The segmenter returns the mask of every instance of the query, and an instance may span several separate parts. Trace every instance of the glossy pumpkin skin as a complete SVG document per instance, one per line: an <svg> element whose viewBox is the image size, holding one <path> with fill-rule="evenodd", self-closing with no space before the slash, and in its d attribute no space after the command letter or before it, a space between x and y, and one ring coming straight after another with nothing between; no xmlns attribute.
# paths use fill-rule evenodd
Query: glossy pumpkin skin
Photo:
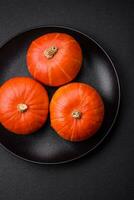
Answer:
<svg viewBox="0 0 134 200"><path fill-rule="evenodd" d="M9 80L5 82L2 86L0 90L0 120L3 126L10 131L17 134L29 134L34 132L40 128L45 122L47 118L48 112L48 103L49 105L48 96L46 90L39 83L32 79L27 77L17 77Z"/></svg>
<svg viewBox="0 0 134 200"><path fill-rule="evenodd" d="M97 91L92 87L86 84L82 83L70 83L58 89L53 96L51 101L50 104L50 111L51 125L56 132L63 138L70 141L81 141L89 138L97 132L97 131L100 127L102 123L104 115L104 105L102 99Z"/></svg>
<svg viewBox="0 0 134 200"><path fill-rule="evenodd" d="M80 69L82 62L82 52L80 46L76 40L71 36L67 34L63 33L48 33L34 40L31 44L27 52L27 58L26 58L29 71L32 75L34 78L47 85L52 86L59 86L68 82L74 79L78 73Z"/></svg>

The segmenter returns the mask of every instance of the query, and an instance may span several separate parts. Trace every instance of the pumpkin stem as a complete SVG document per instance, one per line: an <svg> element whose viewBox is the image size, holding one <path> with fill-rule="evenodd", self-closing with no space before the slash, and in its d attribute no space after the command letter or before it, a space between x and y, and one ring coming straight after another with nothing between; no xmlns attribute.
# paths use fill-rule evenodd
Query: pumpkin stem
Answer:
<svg viewBox="0 0 134 200"><path fill-rule="evenodd" d="M46 58L50 59L51 58L57 53L58 49L56 46L51 46L53 47L50 47L44 51L44 54Z"/></svg>
<svg viewBox="0 0 134 200"><path fill-rule="evenodd" d="M29 107L25 104L21 103L17 105L17 107L18 111L23 112L25 112L28 108Z"/></svg>
<svg viewBox="0 0 134 200"><path fill-rule="evenodd" d="M76 119L80 119L82 114L80 111L73 111L72 113L72 117Z"/></svg>

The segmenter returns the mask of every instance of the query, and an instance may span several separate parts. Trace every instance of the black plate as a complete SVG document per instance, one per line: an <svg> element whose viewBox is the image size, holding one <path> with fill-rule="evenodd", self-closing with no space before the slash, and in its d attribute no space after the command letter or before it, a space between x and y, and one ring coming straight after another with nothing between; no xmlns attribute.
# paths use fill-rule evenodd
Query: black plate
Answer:
<svg viewBox="0 0 134 200"><path fill-rule="evenodd" d="M69 34L73 36L80 44L82 48L84 58L83 65L79 74L74 81L84 82L90 84L98 90L103 98L105 106L105 116L103 124L101 128L96 135L89 139L85 141L77 143L68 142L59 137L52 129L49 124L49 119L42 129L31 135L25 136L19 136L11 133L4 128L0 124L0 141L3 147L4 147L8 150L15 155L28 161L43 164L56 164L71 161L79 158L91 151L101 143L105 137L110 131L115 121L118 112L120 100L120 88L118 76L113 64L111 60L107 54L98 43L86 35L76 30L69 28L56 26L52 27L41 27L29 30L16 36L3 45L0 49L0 66L1 70L0 77L0 84L12 77L19 76L30 76L27 69L26 64L26 60L25 58L27 49L32 40L46 33L51 32L64 32ZM47 87L50 99L53 93L57 88Z"/></svg>

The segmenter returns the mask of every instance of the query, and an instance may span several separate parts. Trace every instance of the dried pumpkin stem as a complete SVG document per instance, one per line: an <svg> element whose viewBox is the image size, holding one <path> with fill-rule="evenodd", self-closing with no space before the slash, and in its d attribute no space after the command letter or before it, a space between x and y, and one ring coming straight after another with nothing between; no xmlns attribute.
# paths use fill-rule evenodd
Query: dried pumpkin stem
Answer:
<svg viewBox="0 0 134 200"><path fill-rule="evenodd" d="M51 58L57 53L58 49L56 46L51 46L53 47L50 47L44 51L44 54L46 58L50 59Z"/></svg>
<svg viewBox="0 0 134 200"><path fill-rule="evenodd" d="M18 104L17 107L18 111L23 112L25 112L28 108L28 106L26 104L22 103Z"/></svg>
<svg viewBox="0 0 134 200"><path fill-rule="evenodd" d="M80 111L73 111L72 113L72 117L76 119L80 119L82 114Z"/></svg>

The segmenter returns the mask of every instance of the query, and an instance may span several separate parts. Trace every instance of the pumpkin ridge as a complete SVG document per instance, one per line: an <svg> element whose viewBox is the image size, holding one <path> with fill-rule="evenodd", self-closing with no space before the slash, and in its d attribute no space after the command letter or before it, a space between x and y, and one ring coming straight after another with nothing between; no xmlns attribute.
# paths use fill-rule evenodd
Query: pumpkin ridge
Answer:
<svg viewBox="0 0 134 200"><path fill-rule="evenodd" d="M55 37L52 39L49 46L56 46L52 44L54 43L53 42L57 39L60 34L58 33L56 33Z"/></svg>
<svg viewBox="0 0 134 200"><path fill-rule="evenodd" d="M9 91L10 89L13 93L13 96L14 94L17 98L19 96L12 83L10 83Z"/></svg>
<svg viewBox="0 0 134 200"><path fill-rule="evenodd" d="M44 99L43 101L43 97L41 100L37 100L33 99L33 101L29 103L29 106L34 106L32 107L39 105L37 106L45 104Z"/></svg>
<svg viewBox="0 0 134 200"><path fill-rule="evenodd" d="M39 113L36 109L35 113L31 108L30 112L33 114L35 114L39 116L44 116L44 113ZM46 111L47 114L49 112L47 110L43 110ZM39 109L39 111L40 111L40 110Z"/></svg>
<svg viewBox="0 0 134 200"><path fill-rule="evenodd" d="M18 117L16 118L20 117L16 115L18 115L18 113L14 111L14 115L13 112L10 117L7 118L9 119L5 119L4 122L5 123L6 123L11 120L12 120L12 118ZM12 112L12 111L11 110L11 112ZM2 119L2 121L3 121L3 120Z"/></svg>
<svg viewBox="0 0 134 200"><path fill-rule="evenodd" d="M77 86L78 88L78 95L81 100L80 103L80 105L84 103L82 102L85 101L85 97L87 97L86 91L84 95L82 90L82 94L81 96L82 85L77 84L79 85ZM81 97L82 97L82 98L81 99Z"/></svg>
<svg viewBox="0 0 134 200"><path fill-rule="evenodd" d="M61 66L57 65L61 72L62 71L66 77L67 78L69 79L67 80L71 80L72 79L70 75L66 72L65 71Z"/></svg>
<svg viewBox="0 0 134 200"><path fill-rule="evenodd" d="M91 108L90 107L90 112L98 110L99 111L103 110L102 109L102 105L100 105L100 107ZM82 109L84 109L84 113L88 111L89 111L89 109L87 108L85 109L83 108L88 106L88 104L81 106Z"/></svg>
<svg viewBox="0 0 134 200"><path fill-rule="evenodd" d="M27 88L26 87L27 83L25 82L23 86L24 88L23 96L24 102L27 100L27 96L29 96L29 92L27 95Z"/></svg>
<svg viewBox="0 0 134 200"><path fill-rule="evenodd" d="M55 63L60 70L66 77L69 81L70 80L72 79L68 73L64 71L64 70L55 60Z"/></svg>
<svg viewBox="0 0 134 200"><path fill-rule="evenodd" d="M65 126L62 126L62 128L58 130L59 132L63 130L68 127L68 124L69 122L65 124L62 124Z"/></svg>
<svg viewBox="0 0 134 200"><path fill-rule="evenodd" d="M93 105L89 102L91 101L86 102L86 104L83 100L82 104L80 101L80 106L82 110L83 108L85 113L87 110L86 110L85 109L85 107L93 107L92 106ZM98 107L94 107L92 108L90 108L90 111L92 111L96 109L98 109ZM88 109L89 108L86 108L86 109Z"/></svg>
<svg viewBox="0 0 134 200"><path fill-rule="evenodd" d="M47 67L48 72L47 70L48 74L48 80L50 86L52 83L52 76L51 78L52 74L51 76L52 72L52 67Z"/></svg>
<svg viewBox="0 0 134 200"><path fill-rule="evenodd" d="M68 120L68 117L71 121L70 116L71 114L70 113L66 113L66 117L64 117L64 115L62 111L60 111L60 113L62 117L57 117L57 114L56 117L58 119L63 119L67 118Z"/></svg>
<svg viewBox="0 0 134 200"><path fill-rule="evenodd" d="M66 71L61 67L59 65L59 69L63 72L67 79L68 78L70 81L72 79L70 75L69 75L67 71Z"/></svg>
<svg viewBox="0 0 134 200"><path fill-rule="evenodd" d="M33 97L32 95L32 99L31 97L30 102L28 98L26 100L26 104L27 102L29 106L35 106L45 104L44 100L38 100L34 98ZM43 99L47 97L45 96L44 96ZM39 95L39 94L38 93L38 95Z"/></svg>
<svg viewBox="0 0 134 200"><path fill-rule="evenodd" d="M52 104L53 102L56 106L60 106L58 107L60 108L64 105L58 102L58 105L53 99L53 101Z"/></svg>
<svg viewBox="0 0 134 200"><path fill-rule="evenodd" d="M48 105L44 106L46 107L41 106L40 108L33 108L30 104L29 107L29 111L36 114L39 112L41 114L40 112L44 113L43 112L48 110ZM38 104L37 103L37 105L38 105ZM42 105L43 105L43 104L42 103Z"/></svg>
<svg viewBox="0 0 134 200"><path fill-rule="evenodd" d="M77 120L73 120L72 129L71 136L70 134L70 139L72 142L75 134L75 131L77 126L76 123L77 125Z"/></svg>
<svg viewBox="0 0 134 200"><path fill-rule="evenodd" d="M39 46L38 43L34 40L32 43L39 49L37 50L43 50L40 48L40 44Z"/></svg>
<svg viewBox="0 0 134 200"><path fill-rule="evenodd" d="M28 92L26 99L27 102L32 101L33 97L37 90L38 86L36 83L36 82L32 85L30 93L29 92L26 88L25 92L26 90L26 94ZM29 106L29 103L28 104Z"/></svg>
<svg viewBox="0 0 134 200"><path fill-rule="evenodd" d="M47 63L45 63L47 73L45 75L47 78L47 80L49 80L48 73L48 69L49 67ZM34 73L35 80L37 76L35 75L38 73L40 73L37 69ZM35 69L41 68L37 66L41 65L40 64L39 61L36 65L36 68ZM47 74L47 77L46 75Z"/></svg>
<svg viewBox="0 0 134 200"><path fill-rule="evenodd" d="M104 116L101 116L103 117L98 120L96 120L90 119L90 120L91 122L96 123L101 122L102 121ZM85 119L89 119L88 117L83 117L83 121Z"/></svg>
<svg viewBox="0 0 134 200"><path fill-rule="evenodd" d="M26 123L28 128L30 132L32 131L32 127L30 123L29 124L29 120L24 119L26 118L25 115L22 115L21 118L22 122L23 120L25 124Z"/></svg>
<svg viewBox="0 0 134 200"><path fill-rule="evenodd" d="M80 60L73 57L72 59L76 62L80 64L81 64L81 61Z"/></svg>
<svg viewBox="0 0 134 200"><path fill-rule="evenodd" d="M56 109L59 111L61 111L64 105L65 106L67 105L63 104L59 103L61 102L56 103L55 101L57 100L54 101L54 99L52 103L51 101L51 103L56 105Z"/></svg>
<svg viewBox="0 0 134 200"><path fill-rule="evenodd" d="M42 110L46 110L48 109L44 107L48 107L47 106L40 108L35 108L34 106L43 106L43 103L38 104L37 102L37 105L33 104L35 105L29 105L29 108L30 106L32 110L40 110L38 111Z"/></svg>
<svg viewBox="0 0 134 200"><path fill-rule="evenodd" d="M77 130L76 133L77 137L76 138L80 135L79 133L81 129L82 118L78 121L77 122L77 127L76 125ZM75 140L76 140L76 139L75 138Z"/></svg>
<svg viewBox="0 0 134 200"><path fill-rule="evenodd" d="M64 47L73 42L77 42L73 39L68 40L70 41L64 43L63 45Z"/></svg>

